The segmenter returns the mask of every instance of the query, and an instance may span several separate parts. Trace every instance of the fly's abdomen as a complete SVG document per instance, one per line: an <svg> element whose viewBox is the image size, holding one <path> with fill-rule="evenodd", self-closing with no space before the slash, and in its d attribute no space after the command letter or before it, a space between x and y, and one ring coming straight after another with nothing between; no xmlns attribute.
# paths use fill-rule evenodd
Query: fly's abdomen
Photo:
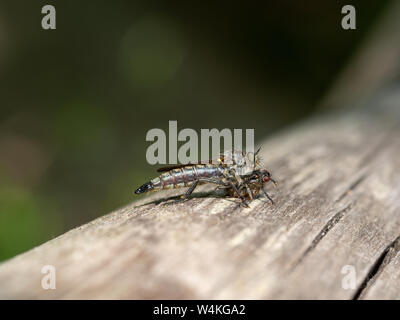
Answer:
<svg viewBox="0 0 400 320"><path fill-rule="evenodd" d="M152 183L153 182L148 182L144 184L138 188L135 192L135 194L139 194L144 193L146 192L154 189L154 187Z"/></svg>
<svg viewBox="0 0 400 320"><path fill-rule="evenodd" d="M194 181L211 178L218 177L223 173L222 168L218 165L195 165L193 166L187 166L182 168L176 169L166 172L162 174L158 177L150 181L153 189L171 189L175 188L188 187L193 184Z"/></svg>

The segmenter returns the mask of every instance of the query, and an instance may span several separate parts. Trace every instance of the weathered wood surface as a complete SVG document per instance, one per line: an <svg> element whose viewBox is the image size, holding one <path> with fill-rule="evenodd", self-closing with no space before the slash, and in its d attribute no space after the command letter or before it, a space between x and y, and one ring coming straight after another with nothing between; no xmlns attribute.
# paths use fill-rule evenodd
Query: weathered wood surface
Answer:
<svg viewBox="0 0 400 320"><path fill-rule="evenodd" d="M286 130L262 143L263 161L280 183L278 189L268 188L276 203L273 207L263 199L254 200L248 208L239 207L237 199L218 197L213 193L196 192L193 198L183 203L159 202L175 192L157 193L84 225L0 265L0 298L84 298L153 298L269 299L296 298L305 299L400 298L400 87L394 86L371 101L360 110L349 113L320 116ZM41 286L42 275L41 270L44 265L54 265L56 269L56 290L44 290ZM347 265L353 266L356 273L356 288L347 290L342 287L342 268ZM136 181L134 187L143 181Z"/></svg>

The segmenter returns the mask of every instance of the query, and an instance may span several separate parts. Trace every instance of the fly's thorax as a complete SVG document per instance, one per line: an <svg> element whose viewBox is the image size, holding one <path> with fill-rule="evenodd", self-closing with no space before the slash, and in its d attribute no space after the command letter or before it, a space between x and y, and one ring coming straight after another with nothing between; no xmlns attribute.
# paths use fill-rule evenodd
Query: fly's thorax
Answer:
<svg viewBox="0 0 400 320"><path fill-rule="evenodd" d="M223 153L223 163L228 166L244 166L246 163L246 155L243 151L237 150L228 150Z"/></svg>
<svg viewBox="0 0 400 320"><path fill-rule="evenodd" d="M251 165L246 165L241 167L237 167L235 168L236 172L239 176L244 176L249 175L257 169L253 164L249 164Z"/></svg>
<svg viewBox="0 0 400 320"><path fill-rule="evenodd" d="M236 171L236 174L240 176L250 174L255 170L260 169L260 157L257 153L256 155L252 152L245 153L245 152L237 150L228 150L230 151L225 151L223 156L224 160L224 164L231 169Z"/></svg>

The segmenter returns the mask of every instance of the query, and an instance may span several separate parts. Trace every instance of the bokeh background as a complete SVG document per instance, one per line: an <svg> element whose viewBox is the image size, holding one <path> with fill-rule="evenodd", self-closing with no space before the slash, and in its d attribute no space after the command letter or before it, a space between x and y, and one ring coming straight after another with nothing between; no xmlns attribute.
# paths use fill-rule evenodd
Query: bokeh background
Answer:
<svg viewBox="0 0 400 320"><path fill-rule="evenodd" d="M154 176L155 168L146 163L145 152L150 143L145 142L146 132L152 128L168 129L168 120L178 120L178 128L254 128L257 141L315 112L321 100L372 29L390 0L327 1L267 1L256 3L229 1L60 1L20 1L2 0L0 4L0 261L11 257L134 200L132 192L136 187ZM355 5L357 12L357 30L341 29L341 7L346 4ZM41 25L41 7L50 3L56 7L57 30L42 30Z"/></svg>

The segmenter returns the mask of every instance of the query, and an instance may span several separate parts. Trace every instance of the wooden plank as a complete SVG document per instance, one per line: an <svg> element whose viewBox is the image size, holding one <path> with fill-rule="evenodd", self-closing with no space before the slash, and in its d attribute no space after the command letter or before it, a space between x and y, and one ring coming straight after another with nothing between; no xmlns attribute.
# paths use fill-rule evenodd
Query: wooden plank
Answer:
<svg viewBox="0 0 400 320"><path fill-rule="evenodd" d="M262 154L265 165L280 182L278 189L268 188L276 203L273 207L263 198L253 201L248 208L239 207L237 200L220 196L206 186L191 199L183 203L163 201L177 191L156 193L71 231L0 265L0 298L30 298L95 299L99 298L238 299L305 299L400 298L399 238L400 232L400 132L399 120L400 86L393 86L360 109L350 113L322 115L286 130L262 143ZM56 290L44 290L40 284L44 275L40 272L44 265L54 265L56 269ZM346 265L355 270L355 288L343 288L342 282L345 275L341 272Z"/></svg>
<svg viewBox="0 0 400 320"><path fill-rule="evenodd" d="M400 285L400 238L397 238L382 255L380 260L378 260L378 264L375 269L375 273L368 277L364 287L361 288L359 297L363 299L399 299Z"/></svg>

